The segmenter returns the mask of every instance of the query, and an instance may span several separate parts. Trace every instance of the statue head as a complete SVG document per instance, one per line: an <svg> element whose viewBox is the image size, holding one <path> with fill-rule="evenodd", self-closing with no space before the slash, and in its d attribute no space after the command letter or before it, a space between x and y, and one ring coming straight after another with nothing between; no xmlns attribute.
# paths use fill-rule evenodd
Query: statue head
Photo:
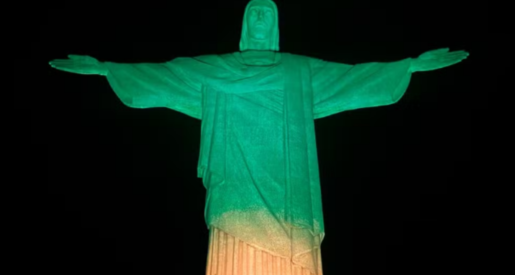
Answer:
<svg viewBox="0 0 515 275"><path fill-rule="evenodd" d="M242 32L240 43L240 51L255 50L279 51L279 38L278 15L278 10L276 4L271 0L251 0L246 7L243 21Z"/></svg>

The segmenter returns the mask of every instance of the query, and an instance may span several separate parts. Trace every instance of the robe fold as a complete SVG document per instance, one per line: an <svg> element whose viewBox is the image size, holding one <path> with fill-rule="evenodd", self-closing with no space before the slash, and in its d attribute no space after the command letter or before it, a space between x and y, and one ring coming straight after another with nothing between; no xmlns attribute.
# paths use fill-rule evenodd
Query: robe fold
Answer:
<svg viewBox="0 0 515 275"><path fill-rule="evenodd" d="M411 59L387 63L369 63L350 65L280 52L273 64L264 66L246 65L240 52L221 55L208 55L189 58L177 58L165 63L148 63L126 64L106 62L108 69L107 79L113 90L124 104L133 108L165 107L201 120L201 141L197 175L202 181L207 191L205 210L205 218L208 228L214 227L273 256L282 257L316 274L321 274L318 251L325 235L315 136L314 120L344 111L392 104L398 101L406 91L411 77L410 69Z"/></svg>

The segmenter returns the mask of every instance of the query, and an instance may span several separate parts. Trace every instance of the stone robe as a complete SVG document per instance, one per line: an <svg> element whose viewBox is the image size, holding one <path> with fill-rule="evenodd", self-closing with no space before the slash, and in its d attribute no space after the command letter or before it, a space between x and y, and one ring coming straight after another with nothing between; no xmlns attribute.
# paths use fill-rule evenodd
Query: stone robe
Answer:
<svg viewBox="0 0 515 275"><path fill-rule="evenodd" d="M182 113L201 121L201 141L197 176L201 178L207 191L205 210L206 226L214 227L269 254L284 258L316 274L321 274L319 256L321 243L325 236L314 125L314 120L344 111L392 104L398 101L407 89L411 75L409 70L411 59L387 63L368 63L353 65L331 62L304 56L277 52L273 62L267 65L247 65L240 52L219 55L207 55L188 58L182 57L163 63L148 63L126 64L106 62L109 70L107 77L109 84L123 103L132 108L165 107Z"/></svg>

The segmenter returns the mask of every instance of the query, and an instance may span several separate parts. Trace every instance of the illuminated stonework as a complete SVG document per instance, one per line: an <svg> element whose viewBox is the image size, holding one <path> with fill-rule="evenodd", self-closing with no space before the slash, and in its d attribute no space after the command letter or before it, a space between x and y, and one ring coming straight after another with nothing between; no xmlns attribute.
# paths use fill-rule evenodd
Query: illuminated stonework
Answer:
<svg viewBox="0 0 515 275"><path fill-rule="evenodd" d="M449 52L449 48L426 52L418 57L387 63L376 62L351 65L321 60L316 58L279 52L278 9L271 0L251 0L245 10L239 52L218 55L206 55L194 57L178 57L168 62L127 64L99 61L93 57L70 55L68 59L54 60L49 63L53 68L72 73L106 76L108 83L123 103L132 108L168 108L202 121L200 151L197 176L201 178L207 191L205 214L206 224L211 230L210 252L207 275L256 275L266 268L271 274L322 275L320 246L325 235L315 136L314 120L349 110L389 105L397 102L405 93L413 73L438 69L458 63L468 56L466 51ZM246 259L244 265L230 264L225 268L219 264L226 261ZM240 254L220 252L221 247L234 250L237 245ZM242 273L233 273L239 267Z"/></svg>

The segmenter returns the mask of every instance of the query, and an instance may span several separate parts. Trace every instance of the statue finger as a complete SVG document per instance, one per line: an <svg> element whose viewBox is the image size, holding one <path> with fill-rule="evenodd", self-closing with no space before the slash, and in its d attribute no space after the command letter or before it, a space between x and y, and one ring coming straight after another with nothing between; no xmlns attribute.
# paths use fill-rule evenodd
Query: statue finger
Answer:
<svg viewBox="0 0 515 275"><path fill-rule="evenodd" d="M467 55L461 54L447 54L449 55L442 56L437 59L462 59L467 57Z"/></svg>
<svg viewBox="0 0 515 275"><path fill-rule="evenodd" d="M52 62L54 63L49 64L54 67L66 68L73 69L79 69L85 67L82 65L76 63L78 62Z"/></svg>
<svg viewBox="0 0 515 275"><path fill-rule="evenodd" d="M440 58L443 56L451 55L455 53L449 52L448 53L448 48L445 49L440 49L427 52L421 55L420 58L425 59L429 59Z"/></svg>
<svg viewBox="0 0 515 275"><path fill-rule="evenodd" d="M458 58L462 58L463 59L468 57L468 55L466 54L458 54L451 57Z"/></svg>
<svg viewBox="0 0 515 275"><path fill-rule="evenodd" d="M460 50L458 51L453 51L450 53L459 53L468 54L466 55L470 54L466 51L464 50Z"/></svg>
<svg viewBox="0 0 515 275"><path fill-rule="evenodd" d="M432 57L436 60L440 60L456 58L463 58L467 57L467 55L462 53L448 53L443 55Z"/></svg>
<svg viewBox="0 0 515 275"><path fill-rule="evenodd" d="M463 50L458 50L460 51L453 51L450 53L455 53L468 54L466 55L470 54L468 52Z"/></svg>
<svg viewBox="0 0 515 275"><path fill-rule="evenodd" d="M461 55L457 55L455 56L451 56L443 58L442 60L449 61L458 60L462 60L467 58L467 56Z"/></svg>
<svg viewBox="0 0 515 275"><path fill-rule="evenodd" d="M52 66L65 66L69 67L73 66L77 66L76 61L57 61L55 62L50 62L49 64Z"/></svg>
<svg viewBox="0 0 515 275"><path fill-rule="evenodd" d="M58 69L71 69L71 67L66 65L60 64L50 64L51 67Z"/></svg>
<svg viewBox="0 0 515 275"><path fill-rule="evenodd" d="M75 70L65 66L51 66L55 69L68 72L73 73L77 73L77 70Z"/></svg>

